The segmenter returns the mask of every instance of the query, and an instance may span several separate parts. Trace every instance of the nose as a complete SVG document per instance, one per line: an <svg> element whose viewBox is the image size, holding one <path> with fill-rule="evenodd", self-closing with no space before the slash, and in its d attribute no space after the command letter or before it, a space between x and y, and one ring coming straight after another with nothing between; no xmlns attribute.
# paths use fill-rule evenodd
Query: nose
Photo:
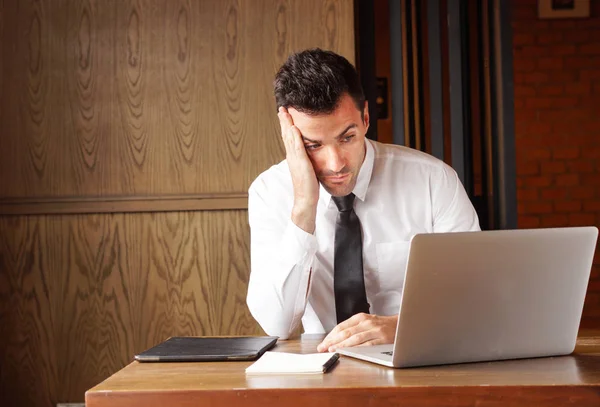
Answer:
<svg viewBox="0 0 600 407"><path fill-rule="evenodd" d="M327 167L329 171L334 173L338 173L345 167L345 162L340 150L336 146L331 146L328 151L327 156Z"/></svg>

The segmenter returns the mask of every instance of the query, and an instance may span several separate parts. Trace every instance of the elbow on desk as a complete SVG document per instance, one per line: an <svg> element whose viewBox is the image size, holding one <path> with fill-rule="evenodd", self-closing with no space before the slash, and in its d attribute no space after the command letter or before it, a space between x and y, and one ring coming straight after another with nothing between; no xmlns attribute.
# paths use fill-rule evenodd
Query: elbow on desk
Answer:
<svg viewBox="0 0 600 407"><path fill-rule="evenodd" d="M291 321L285 317L284 313L279 307L275 307L266 301L265 300L264 296L253 294L249 290L247 297L247 305L251 314L268 336L276 336L282 340L287 340L291 335L292 330L290 329Z"/></svg>

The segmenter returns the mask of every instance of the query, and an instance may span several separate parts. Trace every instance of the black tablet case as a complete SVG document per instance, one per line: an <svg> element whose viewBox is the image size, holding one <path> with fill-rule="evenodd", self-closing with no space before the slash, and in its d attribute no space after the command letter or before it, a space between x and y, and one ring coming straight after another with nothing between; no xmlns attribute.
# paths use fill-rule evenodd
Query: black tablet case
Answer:
<svg viewBox="0 0 600 407"><path fill-rule="evenodd" d="M210 361L255 360L275 344L278 338L269 336L262 337L172 337L161 343L135 356L135 360L142 362L187 362Z"/></svg>

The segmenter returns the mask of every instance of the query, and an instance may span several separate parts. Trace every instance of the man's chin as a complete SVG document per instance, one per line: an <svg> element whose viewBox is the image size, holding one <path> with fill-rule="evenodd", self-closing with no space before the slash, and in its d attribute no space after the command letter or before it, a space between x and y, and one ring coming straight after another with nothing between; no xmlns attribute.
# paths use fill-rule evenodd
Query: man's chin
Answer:
<svg viewBox="0 0 600 407"><path fill-rule="evenodd" d="M339 197L349 195L353 190L356 183L344 184L328 184L322 182L321 184L327 192L333 196Z"/></svg>

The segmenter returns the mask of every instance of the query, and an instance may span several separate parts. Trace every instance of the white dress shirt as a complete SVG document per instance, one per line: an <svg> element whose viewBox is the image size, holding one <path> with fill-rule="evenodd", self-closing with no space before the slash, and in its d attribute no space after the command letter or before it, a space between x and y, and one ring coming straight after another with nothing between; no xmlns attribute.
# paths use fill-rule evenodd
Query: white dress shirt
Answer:
<svg viewBox="0 0 600 407"><path fill-rule="evenodd" d="M429 155L413 149L366 140L366 154L353 192L356 196L354 207L361 224L363 235L363 258L365 287L371 315L398 315L410 238L418 233L425 233L481 230L477 215L455 171L443 162ZM301 319L305 333L327 333L337 325L333 287L334 231L338 211L328 192L321 185L317 209L315 233L310 235L290 221L294 197L292 181L287 162L283 161L264 172L250 185L248 210L251 233L251 271L247 299L250 311L266 333L285 339L295 331Z"/></svg>

